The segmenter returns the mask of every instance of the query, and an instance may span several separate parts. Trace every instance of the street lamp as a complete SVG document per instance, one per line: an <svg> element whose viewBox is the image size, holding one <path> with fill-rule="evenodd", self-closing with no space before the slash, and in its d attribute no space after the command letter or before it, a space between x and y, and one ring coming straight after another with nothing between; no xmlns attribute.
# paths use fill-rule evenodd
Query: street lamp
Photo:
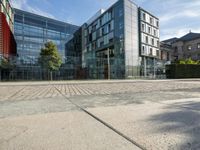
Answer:
<svg viewBox="0 0 200 150"><path fill-rule="evenodd" d="M107 60L108 62L107 61L108 65L108 80L110 80L110 49L108 47L107 54Z"/></svg>

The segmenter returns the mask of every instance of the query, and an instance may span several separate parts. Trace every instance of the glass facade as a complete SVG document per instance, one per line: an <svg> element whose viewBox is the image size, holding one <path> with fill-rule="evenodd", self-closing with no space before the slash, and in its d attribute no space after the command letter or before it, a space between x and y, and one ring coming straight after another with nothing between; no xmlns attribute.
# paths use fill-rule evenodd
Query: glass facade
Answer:
<svg viewBox="0 0 200 150"><path fill-rule="evenodd" d="M65 43L71 38L73 34L78 28L78 26L73 25L66 23L58 21L34 14L20 10L16 9L14 9L15 14L14 21L14 30L15 38L17 43L18 63L22 65L33 64L37 64L38 59L40 52L41 49L47 41L52 41L56 44L63 61L64 63L65 61Z"/></svg>
<svg viewBox="0 0 200 150"><path fill-rule="evenodd" d="M84 39L85 43L83 43L84 47L83 54L83 68L87 69L87 74L88 78L95 79L116 78L120 78L118 77L117 76L116 70L117 58L117 49L115 49L115 9L116 8L112 7L103 13L98 17L93 22L89 24L86 24L83 26L84 30Z"/></svg>
<svg viewBox="0 0 200 150"><path fill-rule="evenodd" d="M97 17L94 21L84 25L82 27L84 30L83 45L83 49L82 66L86 69L88 78L93 79L105 79L109 78L114 79L122 79L140 75L139 74L139 44L138 21L138 7L132 2L128 0L120 0L117 2L107 10Z"/></svg>
<svg viewBox="0 0 200 150"><path fill-rule="evenodd" d="M124 3L124 12L125 20L124 18L125 26L124 24L125 28L125 56L126 74L126 78L131 78L135 76L139 76L139 39L138 34L139 36L138 19L138 8L135 4L128 0L125 0Z"/></svg>

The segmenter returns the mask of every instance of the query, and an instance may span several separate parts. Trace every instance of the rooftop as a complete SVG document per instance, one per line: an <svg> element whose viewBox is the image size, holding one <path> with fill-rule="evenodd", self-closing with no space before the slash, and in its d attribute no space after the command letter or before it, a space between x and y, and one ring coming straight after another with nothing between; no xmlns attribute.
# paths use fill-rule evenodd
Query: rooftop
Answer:
<svg viewBox="0 0 200 150"><path fill-rule="evenodd" d="M194 40L200 38L200 33L193 33L191 32L187 34L178 39L178 41L189 41Z"/></svg>
<svg viewBox="0 0 200 150"><path fill-rule="evenodd" d="M162 41L163 43L167 44L171 44L178 41L183 41L183 42L187 41L191 41L197 39L199 39L200 37L200 33L195 33L191 32L179 38L176 38L176 37Z"/></svg>
<svg viewBox="0 0 200 150"><path fill-rule="evenodd" d="M162 41L164 43L172 43L176 41L177 40L179 39L175 37L173 38L172 38Z"/></svg>

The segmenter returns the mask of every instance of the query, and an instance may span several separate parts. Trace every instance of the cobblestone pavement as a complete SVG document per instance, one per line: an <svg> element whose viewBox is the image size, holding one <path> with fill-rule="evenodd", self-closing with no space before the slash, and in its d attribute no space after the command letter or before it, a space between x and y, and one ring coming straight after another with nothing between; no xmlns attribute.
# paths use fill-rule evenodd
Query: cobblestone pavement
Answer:
<svg viewBox="0 0 200 150"><path fill-rule="evenodd" d="M198 92L200 89L200 81L178 81L171 80L169 81L136 81L122 82L94 83L93 82L89 83L79 82L81 83L71 83L59 82L61 83L55 82L55 84L48 84L42 85L42 84L38 82L38 84L30 85L26 83L12 86L13 85L1 85L0 83L0 101L12 101L31 100L47 98L63 97L62 96L54 87L58 88L61 92L63 94L70 98L76 96L90 96L107 95L124 94L143 93L141 94L156 92L186 92L186 93L190 92L190 94L197 94L198 96Z"/></svg>
<svg viewBox="0 0 200 150"><path fill-rule="evenodd" d="M13 125L20 122L19 120L25 119L24 127L30 128L30 135L26 134L27 138L31 140L32 134L36 129L25 120L36 120L38 115L40 119L43 117L48 118L46 115L55 117L54 114L59 116L59 113L72 113L75 111L81 112L80 108L77 108L72 102L85 109L102 120L121 133L137 143L148 149L200 149L200 138L199 134L200 122L200 80L125 80L119 81L92 81L48 82L30 82L8 83L0 83L0 133L0 145L4 135L5 135L8 130L12 129L11 131L18 128ZM10 149L19 149L23 147L23 142L19 142L22 144L17 148L8 147L9 143L14 147L18 139L14 136L10 136L14 139L14 146L12 140L5 144L3 148ZM122 136L117 134L107 135L107 129L101 128L101 130L106 132L103 136L110 137L112 140L114 136ZM73 134L84 134L80 136L84 139L84 137L87 132L86 126L83 126L84 132L78 132ZM88 123L88 131L92 130L92 123ZM88 149L98 149L89 144ZM70 149L73 149L74 142L70 144ZM130 145L125 142L128 150L130 149ZM33 144L30 149L37 149ZM80 118L75 121L76 124L82 118ZM65 116L74 116L67 114L62 114ZM80 130L82 125L81 124L85 121L80 122ZM41 124L41 132L44 124ZM116 143L120 139L114 139ZM54 127L48 126L49 130ZM47 120L42 120L45 124ZM19 126L24 126L21 122ZM66 144L63 149L67 149ZM35 134L39 134L38 130ZM85 145L83 141L81 145ZM102 149L106 149L104 145ZM62 137L62 134L57 136ZM113 147L108 146L108 149ZM93 118L91 120L97 121ZM76 141L75 135L74 140Z"/></svg>

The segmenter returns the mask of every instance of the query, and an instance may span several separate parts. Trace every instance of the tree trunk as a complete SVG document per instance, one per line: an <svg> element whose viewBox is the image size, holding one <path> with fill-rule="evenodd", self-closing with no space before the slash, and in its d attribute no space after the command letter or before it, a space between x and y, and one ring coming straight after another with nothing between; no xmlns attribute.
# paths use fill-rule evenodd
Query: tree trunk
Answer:
<svg viewBox="0 0 200 150"><path fill-rule="evenodd" d="M1 75L2 71L1 73L1 67L0 70L0 82L1 80Z"/></svg>
<svg viewBox="0 0 200 150"><path fill-rule="evenodd" d="M50 76L51 82L53 80L52 77L52 71L50 71Z"/></svg>

